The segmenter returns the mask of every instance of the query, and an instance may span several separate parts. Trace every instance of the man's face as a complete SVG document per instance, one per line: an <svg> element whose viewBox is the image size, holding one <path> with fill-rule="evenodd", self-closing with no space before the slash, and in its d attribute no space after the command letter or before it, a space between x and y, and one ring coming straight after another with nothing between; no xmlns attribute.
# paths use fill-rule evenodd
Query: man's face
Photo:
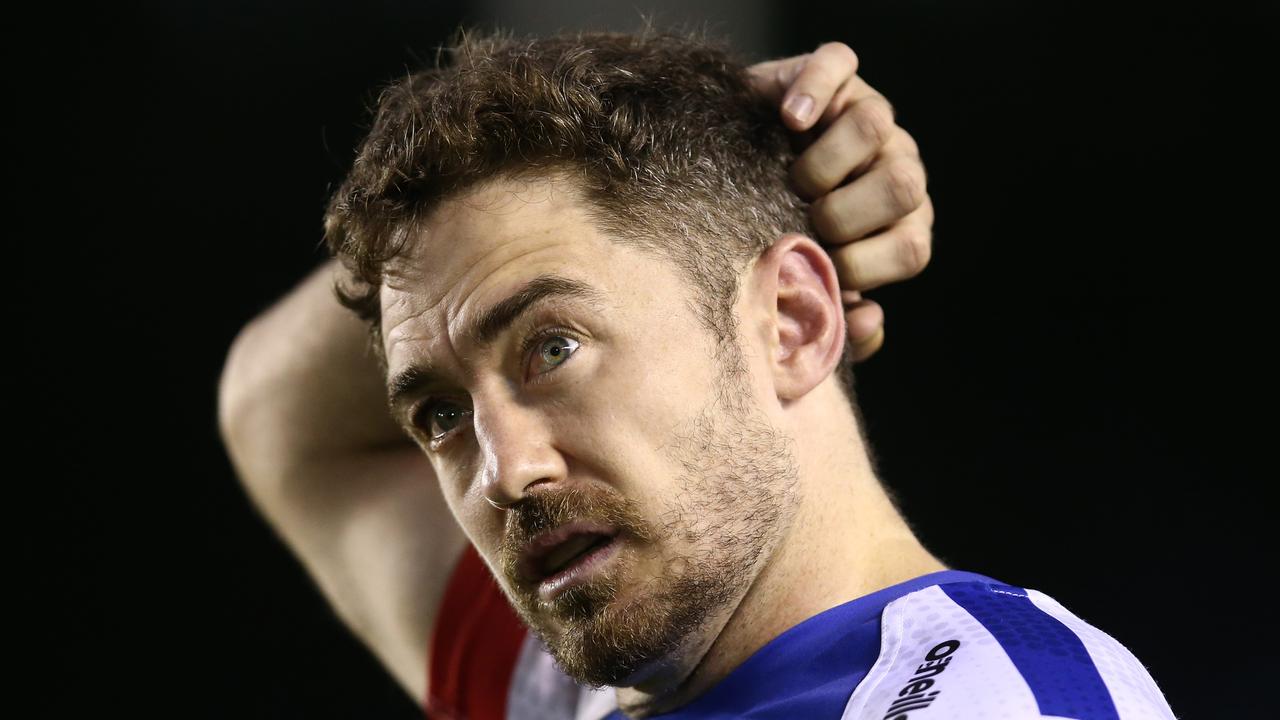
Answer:
<svg viewBox="0 0 1280 720"><path fill-rule="evenodd" d="M695 295L667 260L611 241L596 230L566 185L542 181L500 181L444 204L426 223L424 235L390 266L380 295L390 384L404 393L395 410L430 456L451 509L521 615L569 675L590 684L634 685L660 662L704 646L718 633L783 536L797 502L795 462L789 440L775 431L759 404L751 373L729 374L724 367L751 367L731 350L727 357L689 308ZM523 302L502 302L532 287Z"/></svg>

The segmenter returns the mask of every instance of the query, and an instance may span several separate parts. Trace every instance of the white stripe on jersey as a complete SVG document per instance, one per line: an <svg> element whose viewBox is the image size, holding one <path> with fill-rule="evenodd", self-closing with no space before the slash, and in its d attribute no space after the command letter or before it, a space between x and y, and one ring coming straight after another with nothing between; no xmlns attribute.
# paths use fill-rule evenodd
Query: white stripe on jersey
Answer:
<svg viewBox="0 0 1280 720"><path fill-rule="evenodd" d="M1086 623L1052 598L1036 590L1027 590L1028 595L1032 603L1067 626L1081 639L1111 696L1121 720L1174 720L1174 715L1152 677L1140 661L1121 644L1103 631Z"/></svg>
<svg viewBox="0 0 1280 720"><path fill-rule="evenodd" d="M850 697L841 720L882 720L904 716L908 720L1029 720L1055 717L1041 715L1033 691L995 637L984 626L936 585L899 598L886 606L881 619L881 651L874 666ZM1126 648L1109 636L1081 620L1045 594L1030 590L1027 594L1034 605L1056 618L1080 638L1112 697L1121 720L1174 720L1173 714L1144 667Z"/></svg>
<svg viewBox="0 0 1280 720"><path fill-rule="evenodd" d="M925 698L933 698L927 707L906 711L907 718L947 718L951 720L1021 720L1041 717L1033 694L997 641L975 618L949 598L937 585L900 597L886 606L881 617L881 653L871 671L855 690L846 706L842 720L881 720L908 694L902 691L911 686L930 653L942 643L958 640L959 646L944 658L949 660L942 671L929 677L934 682L925 691Z"/></svg>

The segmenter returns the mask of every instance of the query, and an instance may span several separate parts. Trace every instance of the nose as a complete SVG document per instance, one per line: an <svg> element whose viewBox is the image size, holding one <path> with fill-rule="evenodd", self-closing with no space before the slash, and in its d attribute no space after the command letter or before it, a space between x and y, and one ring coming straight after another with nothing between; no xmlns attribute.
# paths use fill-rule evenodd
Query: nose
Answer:
<svg viewBox="0 0 1280 720"><path fill-rule="evenodd" d="M484 498L497 508L504 509L522 500L530 487L541 483L563 480L566 472L564 459L554 446L552 433L545 415L539 411L511 402L492 402L482 406L477 404L474 408L473 423L482 458L479 481Z"/></svg>

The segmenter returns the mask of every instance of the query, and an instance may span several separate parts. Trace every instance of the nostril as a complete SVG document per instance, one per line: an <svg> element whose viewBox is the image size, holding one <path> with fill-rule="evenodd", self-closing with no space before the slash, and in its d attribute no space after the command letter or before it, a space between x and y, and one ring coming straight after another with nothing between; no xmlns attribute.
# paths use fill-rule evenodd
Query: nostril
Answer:
<svg viewBox="0 0 1280 720"><path fill-rule="evenodd" d="M547 477L543 477L528 484L524 489L526 495L533 488L535 488L543 484L553 482L553 478Z"/></svg>

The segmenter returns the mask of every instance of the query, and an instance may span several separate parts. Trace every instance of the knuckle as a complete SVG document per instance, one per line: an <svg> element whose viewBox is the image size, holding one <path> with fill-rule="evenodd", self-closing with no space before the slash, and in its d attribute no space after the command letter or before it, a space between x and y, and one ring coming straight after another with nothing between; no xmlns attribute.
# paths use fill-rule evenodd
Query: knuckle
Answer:
<svg viewBox="0 0 1280 720"><path fill-rule="evenodd" d="M819 46L816 52L823 53L856 69L858 61L857 55L847 43L839 42L827 42Z"/></svg>
<svg viewBox="0 0 1280 720"><path fill-rule="evenodd" d="M896 161L887 166L886 170L887 180L887 192L890 202L901 215L909 214L923 204L926 197L924 181L920 176L920 169L915 163L904 161Z"/></svg>
<svg viewBox="0 0 1280 720"><path fill-rule="evenodd" d="M773 79L778 87L785 88L790 85L796 76L803 68L805 61L802 60L793 68L786 63L779 63L773 67Z"/></svg>
<svg viewBox="0 0 1280 720"><path fill-rule="evenodd" d="M876 147L883 147L891 136L895 125L891 114L885 104L876 102L871 97L855 104L852 114L859 134L864 140Z"/></svg>
<svg viewBox="0 0 1280 720"><path fill-rule="evenodd" d="M856 72L857 64L857 59L852 50L846 45L842 43L827 43L820 46L811 55L807 65L813 75L819 78L825 83L832 86L832 91Z"/></svg>
<svg viewBox="0 0 1280 720"><path fill-rule="evenodd" d="M931 198L926 195L926 198L921 210L922 214L921 218L927 228L931 228L935 218L935 209Z"/></svg>
<svg viewBox="0 0 1280 720"><path fill-rule="evenodd" d="M877 95L876 98L878 101L883 103L889 115L894 121L896 124L897 113L896 109L890 101L884 95Z"/></svg>
<svg viewBox="0 0 1280 720"><path fill-rule="evenodd" d="M798 190L812 198L817 196L837 186L844 178L840 168L842 149L823 144L812 148L816 152L806 153L792 167L792 178Z"/></svg>
<svg viewBox="0 0 1280 720"><path fill-rule="evenodd" d="M833 262L836 268L838 277L842 288L856 290L863 287L862 270L854 253L851 246L846 246L838 251L831 253Z"/></svg>
<svg viewBox="0 0 1280 720"><path fill-rule="evenodd" d="M839 242L851 239L851 230L847 222L833 205L832 195L828 194L821 197L812 203L810 207L811 219L822 238L828 242Z"/></svg>
<svg viewBox="0 0 1280 720"><path fill-rule="evenodd" d="M911 276L918 274L927 266L931 258L932 245L929 233L921 228L914 227L903 230L897 237L897 243L900 261L904 270Z"/></svg>
<svg viewBox="0 0 1280 720"><path fill-rule="evenodd" d="M918 159L921 157L918 143L915 140L906 130L895 126L893 133L893 137L891 141L901 147L903 152L912 157Z"/></svg>

